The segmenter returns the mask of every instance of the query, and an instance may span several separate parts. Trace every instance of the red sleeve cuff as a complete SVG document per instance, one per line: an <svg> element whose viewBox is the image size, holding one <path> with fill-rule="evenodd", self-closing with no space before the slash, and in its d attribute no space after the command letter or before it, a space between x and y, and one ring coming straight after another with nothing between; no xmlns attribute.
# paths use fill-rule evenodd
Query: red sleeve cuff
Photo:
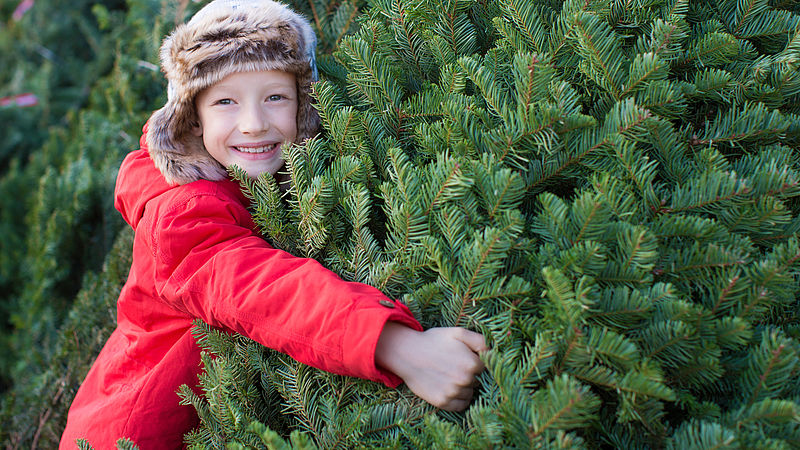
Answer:
<svg viewBox="0 0 800 450"><path fill-rule="evenodd" d="M379 337L386 323L390 321L401 323L417 331L423 331L421 324L415 319L406 305L399 301L395 301L385 298L373 298L355 301L353 311L349 318L343 338L343 361L347 371L358 377L380 382L389 387L396 387L402 383L402 379L393 373L377 366L374 357Z"/></svg>

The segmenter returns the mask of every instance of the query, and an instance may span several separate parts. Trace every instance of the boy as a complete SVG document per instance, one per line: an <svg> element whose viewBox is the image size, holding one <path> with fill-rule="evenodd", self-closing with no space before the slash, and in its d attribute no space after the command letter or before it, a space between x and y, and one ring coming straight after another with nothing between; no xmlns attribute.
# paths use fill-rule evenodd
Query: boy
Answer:
<svg viewBox="0 0 800 450"><path fill-rule="evenodd" d="M484 368L477 354L486 349L482 335L459 328L441 328L424 331L403 304L390 300L368 285L343 281L315 261L296 257L272 248L259 236L237 184L227 178L225 167L235 163L253 177L265 172L275 175L283 166L280 147L282 143L299 142L316 133L318 120L309 98L310 85L316 74L313 55L315 38L307 22L284 6L268 0L214 0L164 40L160 57L169 83L168 102L151 116L140 142L142 148L127 155L118 175L115 205L135 231L132 268L118 302L118 324L73 400L60 448L74 448L77 438L84 438L97 448L112 448L119 437L129 437L142 448L181 448L183 434L198 424L192 407L178 405L176 391L180 385L197 386L200 353L191 334L192 319L199 318L214 326L240 333L302 362L330 372L374 380L393 387L404 381L413 392L441 409L462 410L470 403L475 376Z"/></svg>

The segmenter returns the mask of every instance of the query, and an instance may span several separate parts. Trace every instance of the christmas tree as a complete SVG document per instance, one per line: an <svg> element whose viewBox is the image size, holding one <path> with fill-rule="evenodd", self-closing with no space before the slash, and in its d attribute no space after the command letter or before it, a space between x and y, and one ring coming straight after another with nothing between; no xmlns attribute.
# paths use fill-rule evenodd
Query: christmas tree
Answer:
<svg viewBox="0 0 800 450"><path fill-rule="evenodd" d="M183 402L196 406L203 425L186 437L195 448L469 447L790 448L800 443L800 339L798 292L800 209L800 7L797 2L739 1L692 2L669 0L622 2L571 1L373 0L360 18L358 33L342 38L331 57L320 57L322 80L314 88L325 131L320 137L285 151L293 186L285 196L268 175L252 181L233 169L253 203L255 219L272 245L319 260L346 279L368 283L405 302L425 326L463 326L483 332L492 347L475 401L465 413L439 412L410 393L311 369L245 339L198 324L199 343L207 350L201 397L184 387ZM324 2L308 2L323 11Z"/></svg>

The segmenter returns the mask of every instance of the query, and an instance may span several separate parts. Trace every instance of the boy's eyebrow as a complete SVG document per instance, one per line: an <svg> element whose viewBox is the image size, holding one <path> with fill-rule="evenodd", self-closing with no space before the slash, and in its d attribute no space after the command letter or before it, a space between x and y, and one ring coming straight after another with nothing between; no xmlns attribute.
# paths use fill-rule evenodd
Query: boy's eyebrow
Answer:
<svg viewBox="0 0 800 450"><path fill-rule="evenodd" d="M293 83L273 82L268 82L260 85L266 88L284 88L291 89L295 87ZM240 86L236 83L219 83L212 86L211 85L211 89L230 89L235 90Z"/></svg>

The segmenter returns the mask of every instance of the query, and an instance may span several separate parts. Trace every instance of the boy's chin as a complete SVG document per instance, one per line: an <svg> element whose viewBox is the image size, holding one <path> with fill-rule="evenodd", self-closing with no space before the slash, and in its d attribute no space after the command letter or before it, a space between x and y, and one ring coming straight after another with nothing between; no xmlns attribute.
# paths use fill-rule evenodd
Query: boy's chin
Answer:
<svg viewBox="0 0 800 450"><path fill-rule="evenodd" d="M284 190L283 184L287 184L291 181L291 177L286 168L284 163L276 170L250 170L246 171L249 177L255 179L264 174L270 174L278 183Z"/></svg>
<svg viewBox="0 0 800 450"><path fill-rule="evenodd" d="M245 171L250 178L256 179L260 176L264 174L269 174L277 180L280 179L282 172L286 172L285 162L281 160L280 165L276 168L274 164L251 165L243 167Z"/></svg>

